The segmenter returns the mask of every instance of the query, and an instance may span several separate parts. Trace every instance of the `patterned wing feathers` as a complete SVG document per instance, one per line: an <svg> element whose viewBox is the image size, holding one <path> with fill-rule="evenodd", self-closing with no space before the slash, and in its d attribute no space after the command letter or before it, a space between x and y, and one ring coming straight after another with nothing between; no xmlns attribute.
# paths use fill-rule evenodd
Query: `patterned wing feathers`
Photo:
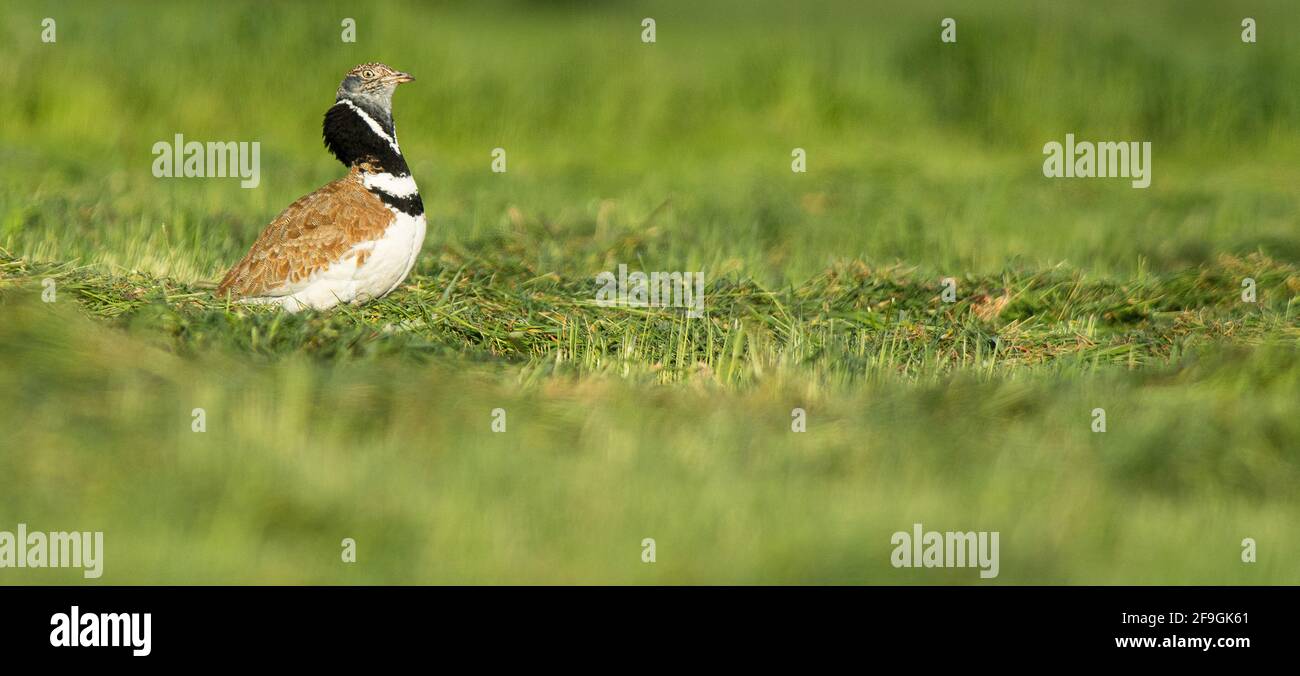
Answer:
<svg viewBox="0 0 1300 676"><path fill-rule="evenodd" d="M358 169L353 167L348 176L332 182L292 203L263 231L246 256L227 273L218 287L217 296L240 298L287 294L286 288L345 258L355 245L380 238L393 219L393 214L380 199L365 189ZM357 251L358 264L364 262L365 251Z"/></svg>

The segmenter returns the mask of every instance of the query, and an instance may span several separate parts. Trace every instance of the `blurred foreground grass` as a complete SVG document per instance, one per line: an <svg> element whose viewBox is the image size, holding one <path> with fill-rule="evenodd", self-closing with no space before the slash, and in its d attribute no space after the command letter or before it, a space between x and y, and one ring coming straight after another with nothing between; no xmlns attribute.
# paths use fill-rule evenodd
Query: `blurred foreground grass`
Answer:
<svg viewBox="0 0 1300 676"><path fill-rule="evenodd" d="M799 381L773 381L730 395L706 379L649 388L612 376L526 381L516 370L488 363L365 361L323 369L298 356L266 369L225 353L186 359L36 302L7 303L0 352L21 367L0 373L5 435L3 513L36 525L106 531L105 583L753 582L976 583L975 569L912 570L889 567L890 535L917 522L936 530L999 530L1002 583L1298 583L1296 519L1300 514L1294 397L1300 382L1294 345L1196 354L1167 367L1065 379L1050 376L985 378L967 371L939 384L894 378L830 393ZM10 571L6 580L78 582L77 571ZM1240 563L1240 540L1248 536L1261 543L1258 564ZM359 564L341 564L339 542L347 536L358 541ZM1090 411L1100 405L1108 410L1108 432L1090 432ZM790 432L790 408L808 411L808 432ZM640 563L640 542L655 537L658 563ZM493 408L507 411L507 432L490 432ZM208 431L192 433L190 412L204 407Z"/></svg>
<svg viewBox="0 0 1300 676"><path fill-rule="evenodd" d="M896 270L838 269L800 289L772 294L742 283L714 290L708 319L685 319L680 311L596 309L560 278L529 288L534 271L486 259L448 294L415 289L364 309L321 315L227 309L183 285L136 276L108 282L85 269L35 268L16 260L0 267L0 352L9 366L0 375L1 474L14 489L0 495L4 514L107 532L109 582L709 582L974 583L974 569L917 572L889 568L889 536L918 522L937 530L996 530L1002 532L1002 583L1296 583L1300 418L1294 268L1258 258L1122 286L1051 275L1000 278L1008 287L1001 316L982 319L977 312L1002 296L945 306L931 284ZM1241 304L1235 282L1242 268L1260 271L1260 303ZM358 540L361 564L340 564L337 545L345 536ZM1259 563L1242 564L1239 543L1247 536L1262 544ZM75 581L73 573L11 572L13 579ZM659 543L655 566L640 563L640 541L649 536ZM37 279L55 279L60 301L42 304ZM793 408L807 411L807 433L790 431ZM1107 410L1107 432L1091 432L1092 410ZM194 408L205 409L207 432L190 431ZM494 409L506 411L507 432L491 432Z"/></svg>

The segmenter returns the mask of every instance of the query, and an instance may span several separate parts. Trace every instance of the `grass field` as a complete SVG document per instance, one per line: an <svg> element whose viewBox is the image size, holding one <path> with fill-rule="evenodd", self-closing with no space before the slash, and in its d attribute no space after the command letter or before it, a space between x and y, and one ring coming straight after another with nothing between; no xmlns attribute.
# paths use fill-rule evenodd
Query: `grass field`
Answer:
<svg viewBox="0 0 1300 676"><path fill-rule="evenodd" d="M1292 2L849 2L718 2L238 3L5 3L0 21L0 445L0 529L103 530L105 583L403 583L1300 584L1300 109L1300 9ZM416 75L395 97L398 133L429 213L430 231L414 273L396 293L364 307L292 315L215 300L209 288L283 207L344 171L320 145L320 120L347 68L376 59ZM1042 145L1065 137L1153 142L1152 187L1138 191L1121 179L1044 179ZM893 568L890 536L917 523L934 530L1001 532L1000 577L984 582L973 570ZM598 307L594 276L623 264L634 270L705 271L707 318L689 318L680 309ZM180 133L193 140L261 142L261 186L246 191L236 179L154 178L151 147ZM81 583L80 570L1 569L0 583ZM1258 20L1259 43L1240 42L1242 16ZM939 20L958 19L958 42L941 44ZM357 43L340 41L342 17L356 18ZM57 42L41 42L41 18L57 19ZM341 539L357 540L357 563L340 561ZM790 171L794 147L807 149L807 173ZM639 40L645 16L657 19L656 43ZM506 173L489 170L495 147L508 152ZM1258 561L1242 563L1242 539L1258 542ZM793 408L807 411L807 432L791 431ZM656 539L656 562L642 563L642 539ZM956 279L956 302L942 300L944 277ZM193 409L205 410L206 432L191 431ZM492 432L493 409L506 411L506 432ZM1092 431L1094 408L1106 410L1106 432ZM1243 278L1255 280L1257 301L1243 302Z"/></svg>

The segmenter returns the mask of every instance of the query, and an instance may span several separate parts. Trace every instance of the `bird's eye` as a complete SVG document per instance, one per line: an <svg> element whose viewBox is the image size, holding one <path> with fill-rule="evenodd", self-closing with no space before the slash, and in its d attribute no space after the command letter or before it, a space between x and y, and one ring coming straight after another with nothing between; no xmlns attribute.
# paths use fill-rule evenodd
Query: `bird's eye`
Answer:
<svg viewBox="0 0 1300 676"><path fill-rule="evenodd" d="M362 73L363 78L368 79L372 79L374 76L374 70L367 70Z"/></svg>

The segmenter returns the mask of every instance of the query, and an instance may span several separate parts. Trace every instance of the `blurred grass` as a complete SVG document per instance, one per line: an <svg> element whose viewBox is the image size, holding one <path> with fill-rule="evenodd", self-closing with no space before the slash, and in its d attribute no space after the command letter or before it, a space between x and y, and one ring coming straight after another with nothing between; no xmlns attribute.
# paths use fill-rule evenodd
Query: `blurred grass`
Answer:
<svg viewBox="0 0 1300 676"><path fill-rule="evenodd" d="M899 571L889 567L889 535L918 521L939 530L1001 530L1001 581L1020 583L1296 583L1297 435L1294 396L1300 377L1292 346L1188 356L1174 367L1077 379L983 379L967 373L941 383L917 384L895 378L831 393L773 380L726 398L707 380L649 389L611 376L531 381L491 364L353 362L325 371L298 357L270 369L249 368L240 356L181 358L33 301L7 306L0 351L25 367L0 374L0 393L22 393L22 404L0 407L10 451L0 455L0 471L17 490L4 493L4 512L42 524L104 530L108 551L103 582L708 582L974 583L974 570ZM6 571L7 579L76 582L69 571ZM1261 542L1259 564L1241 565L1238 542L1246 536ZM358 541L359 564L340 564L338 543L345 536ZM790 432L790 407L808 410L808 433ZM656 537L658 563L641 564L639 542ZM1107 407L1107 433L1090 432L1090 410ZM206 408L207 432L190 432L190 410ZM489 432L494 407L507 411L507 433Z"/></svg>
<svg viewBox="0 0 1300 676"><path fill-rule="evenodd" d="M1300 20L1294 2L1169 2L833 3L829 2L355 4L5 3L0 33L0 407L0 524L106 531L105 583L717 582L976 583L973 570L893 570L888 536L918 521L935 530L1001 530L1003 583L1298 583L1297 495L1300 207L1300 53L1291 48ZM362 308L293 316L217 303L199 283L219 276L284 205L342 172L320 147L319 122L343 71L379 59L417 75L396 97L397 129L430 213L430 237L414 274L397 294ZM1153 141L1153 187L1134 191L1123 181L1048 181L1041 176L1041 145L1069 133L1085 138ZM690 321L677 311L595 307L592 275L622 263L639 270L706 270L709 318ZM149 175L152 144L181 132L192 139L261 141L262 187L250 191L227 179L158 180ZM3 571L0 582L80 582L74 571ZM940 17L958 18L958 44L938 43ZM1239 42L1241 16L1259 20L1259 44ZM358 539L359 564L339 563L341 538ZM641 17L658 19L658 44L639 43ZM1260 541L1259 563L1239 563L1241 538ZM58 43L39 43L41 17L58 18ZM958 279L958 303L939 302L940 277ZM809 173L789 172L791 148L808 149ZM337 40L343 16L358 20L358 44ZM509 173L489 173L491 148L509 152ZM640 563L641 538L658 539L658 563ZM789 432L791 408L808 410L808 433ZM1258 281L1259 303L1240 303L1242 277ZM491 409L508 410L508 433L490 433ZM207 409L208 433L190 432L192 408ZM1108 432L1089 431L1094 407L1108 410ZM56 281L58 302L37 301L44 278Z"/></svg>
<svg viewBox="0 0 1300 676"><path fill-rule="evenodd" d="M804 9L746 3L534 3L289 5L233 2L219 9L172 3L16 5L5 14L1 143L0 245L20 254L99 261L192 279L216 277L281 207L340 173L321 148L318 123L342 72L363 59L382 59L414 72L421 79L396 97L397 124L440 240L463 243L511 231L510 207L553 232L555 245L533 253L537 265L586 276L620 236L653 227L664 232L660 246L640 252L648 269L744 270L769 284L803 281L836 260L903 261L939 274L999 271L1008 259L1039 267L1065 262L1102 274L1132 274L1142 263L1168 270L1258 250L1294 262L1300 253L1294 220L1300 201L1299 56L1284 37L1300 32L1300 15L1292 2L1101 2L1089 9L1052 2L972 3L961 12L958 45L938 43L939 4L823 2ZM1151 140L1155 151L1153 188L1133 191L1122 181L1047 181L1041 177L1041 145L1068 133L1087 138ZM157 180L149 174L151 144L178 133L197 139L259 140L263 145L263 189L242 191L232 180ZM1242 45L1238 23L1247 12L1259 20L1261 42ZM638 40L642 15L658 16L660 41L651 47ZM60 42L39 43L39 20L60 14ZM794 146L809 150L810 173L792 175L788 160ZM490 150L500 145L510 154L507 175L489 173ZM339 16L358 20L358 44L339 42ZM125 39L140 25L151 25L150 40ZM592 236L586 247L570 246L570 235Z"/></svg>

